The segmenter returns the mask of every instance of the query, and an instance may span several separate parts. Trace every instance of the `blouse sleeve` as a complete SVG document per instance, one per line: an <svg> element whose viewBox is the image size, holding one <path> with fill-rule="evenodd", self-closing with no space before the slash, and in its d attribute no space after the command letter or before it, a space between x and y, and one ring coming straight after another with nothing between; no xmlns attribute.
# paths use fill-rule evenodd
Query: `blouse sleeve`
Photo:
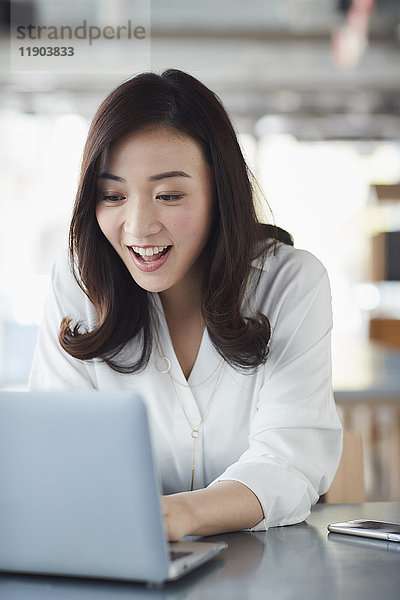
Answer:
<svg viewBox="0 0 400 600"><path fill-rule="evenodd" d="M52 268L50 288L43 312L29 379L29 390L72 390L95 389L95 383L90 373L90 361L83 361L74 358L64 351L57 339L62 317L71 317L73 321L89 315L88 300L76 282L70 269L67 253L64 253Z"/></svg>
<svg viewBox="0 0 400 600"><path fill-rule="evenodd" d="M309 252L296 250L261 290L261 301L272 327L269 355L263 371L263 379L250 429L248 449L216 480L235 480L243 483L255 493L263 507L264 519L252 530L262 530L270 526L287 525L303 521L310 513L311 507L330 486L340 459L342 448L342 426L334 403L331 375L331 337L332 319L330 286L326 271L320 262Z"/></svg>

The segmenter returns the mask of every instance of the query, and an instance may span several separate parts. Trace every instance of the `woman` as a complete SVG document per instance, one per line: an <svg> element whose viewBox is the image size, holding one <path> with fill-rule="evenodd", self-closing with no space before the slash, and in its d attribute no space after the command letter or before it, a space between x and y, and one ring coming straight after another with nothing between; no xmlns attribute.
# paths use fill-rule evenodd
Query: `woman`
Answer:
<svg viewBox="0 0 400 600"><path fill-rule="evenodd" d="M133 389L142 394L148 406L156 459L164 486L162 501L168 538L175 541L188 534L207 535L249 528L258 530L302 521L332 480L341 454L342 431L333 400L331 381L330 334L332 325L329 281L323 265L308 252L294 249L289 233L257 222L251 176L243 157L233 128L219 98L195 78L171 68L161 74L143 73L121 84L104 100L93 119L84 151L80 180L70 230L69 257L63 255L55 266L30 378L30 389Z"/></svg>

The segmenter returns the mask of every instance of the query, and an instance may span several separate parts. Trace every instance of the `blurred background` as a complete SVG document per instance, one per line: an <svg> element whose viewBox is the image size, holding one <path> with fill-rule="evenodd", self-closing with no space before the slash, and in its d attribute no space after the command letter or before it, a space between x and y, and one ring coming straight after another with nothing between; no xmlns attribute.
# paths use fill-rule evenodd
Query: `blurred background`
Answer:
<svg viewBox="0 0 400 600"><path fill-rule="evenodd" d="M0 190L0 388L25 390L52 264L67 243L69 220L77 186L81 156L90 120L102 99L118 84L143 70L183 69L198 78L220 96L232 119L249 164L260 183L278 225L292 232L296 246L313 252L325 264L331 280L334 316L333 359L335 396L345 427L362 435L366 499L400 499L400 0L229 0L190 2L183 0L17 0L0 2L0 137ZM88 26L112 27L125 26L119 39L88 39ZM74 57L35 56L33 47L74 47ZM82 39L53 39L62 26L79 27ZM39 37L38 25L53 26L53 36L44 34Z"/></svg>

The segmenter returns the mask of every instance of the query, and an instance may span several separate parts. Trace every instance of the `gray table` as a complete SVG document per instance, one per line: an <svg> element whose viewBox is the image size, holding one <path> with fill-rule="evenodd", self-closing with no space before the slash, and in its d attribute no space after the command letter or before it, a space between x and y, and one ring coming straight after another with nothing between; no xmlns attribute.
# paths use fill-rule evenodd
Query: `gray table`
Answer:
<svg viewBox="0 0 400 600"><path fill-rule="evenodd" d="M376 519L400 522L400 502L341 505L316 505L306 523L280 528L271 528L268 532L256 533L241 532L208 538L228 541L229 548L209 563L175 583L167 584L162 588L148 588L144 585L77 579L8 575L0 575L0 600L57 600L62 599L77 600L162 599L213 599L245 600L270 598L274 600L292 599L355 600L397 600L400 596L400 544L329 534L326 526L331 522L360 518Z"/></svg>

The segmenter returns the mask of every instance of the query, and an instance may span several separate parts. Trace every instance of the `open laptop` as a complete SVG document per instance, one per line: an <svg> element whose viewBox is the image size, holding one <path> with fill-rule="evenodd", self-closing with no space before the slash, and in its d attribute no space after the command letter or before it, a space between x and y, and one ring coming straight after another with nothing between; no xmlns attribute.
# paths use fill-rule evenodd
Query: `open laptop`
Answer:
<svg viewBox="0 0 400 600"><path fill-rule="evenodd" d="M17 572L119 579L157 583L175 579L203 563L228 546L224 543L192 542L167 543L160 503L160 488L154 467L146 408L139 396L128 392L4 392L0 393L0 570Z"/></svg>

